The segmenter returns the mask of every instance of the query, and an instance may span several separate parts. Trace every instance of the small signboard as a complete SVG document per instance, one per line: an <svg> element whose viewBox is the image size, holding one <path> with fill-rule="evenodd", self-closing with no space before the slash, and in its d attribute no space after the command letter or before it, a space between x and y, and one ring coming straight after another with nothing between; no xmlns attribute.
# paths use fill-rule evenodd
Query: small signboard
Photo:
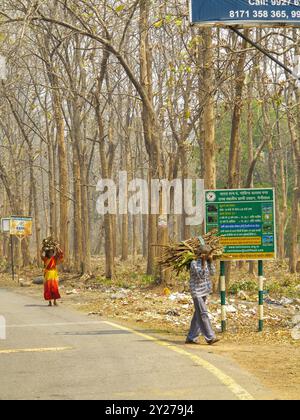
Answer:
<svg viewBox="0 0 300 420"><path fill-rule="evenodd" d="M226 26L230 25L255 26L278 26L282 25L297 26L300 24L300 0L191 0L191 22L197 24L208 25L212 26L221 25Z"/></svg>
<svg viewBox="0 0 300 420"><path fill-rule="evenodd" d="M221 242L224 247L224 256L221 260L271 260L276 258L276 232L275 209L275 193L274 189L241 189L237 190L210 190L205 192L206 222L206 233L217 228L222 238Z"/></svg>
<svg viewBox="0 0 300 420"><path fill-rule="evenodd" d="M0 81L2 80L6 80L7 78L7 71L6 58L4 56L0 55Z"/></svg>
<svg viewBox="0 0 300 420"><path fill-rule="evenodd" d="M4 233L10 233L10 223L11 219L9 218L2 218L1 221L1 232Z"/></svg>
<svg viewBox="0 0 300 420"><path fill-rule="evenodd" d="M33 219L28 217L11 217L10 222L10 234L16 236L22 236L27 237L32 235L32 231Z"/></svg>

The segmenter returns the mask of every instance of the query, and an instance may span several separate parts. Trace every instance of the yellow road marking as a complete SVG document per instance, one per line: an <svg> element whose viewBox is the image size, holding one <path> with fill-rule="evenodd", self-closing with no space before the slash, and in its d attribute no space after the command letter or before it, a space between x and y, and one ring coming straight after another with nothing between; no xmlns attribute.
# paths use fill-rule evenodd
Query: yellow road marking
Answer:
<svg viewBox="0 0 300 420"><path fill-rule="evenodd" d="M27 353L36 353L55 352L59 352L71 350L73 349L69 347L57 347L55 348L46 348L26 349L12 349L0 350L0 355L3 354L8 354Z"/></svg>
<svg viewBox="0 0 300 420"><path fill-rule="evenodd" d="M232 378L223 372L215 366L197 355L190 353L183 349L176 346L163 341L156 338L129 328L114 323L108 322L103 322L113 327L127 331L153 342L161 346L166 347L171 350L177 353L187 357L191 359L194 363L210 372L213 375L222 383L240 400L248 400L253 401L254 397L247 391L241 386Z"/></svg>

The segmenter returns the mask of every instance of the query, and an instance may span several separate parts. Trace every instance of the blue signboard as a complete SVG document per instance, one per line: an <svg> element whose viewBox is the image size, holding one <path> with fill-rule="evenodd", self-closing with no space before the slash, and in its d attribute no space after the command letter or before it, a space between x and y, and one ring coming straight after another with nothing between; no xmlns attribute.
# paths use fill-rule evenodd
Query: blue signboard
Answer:
<svg viewBox="0 0 300 420"><path fill-rule="evenodd" d="M256 26L263 25L271 25L273 26L286 24L287 25L300 25L300 0L191 0L191 22L199 24L208 25L252 25Z"/></svg>

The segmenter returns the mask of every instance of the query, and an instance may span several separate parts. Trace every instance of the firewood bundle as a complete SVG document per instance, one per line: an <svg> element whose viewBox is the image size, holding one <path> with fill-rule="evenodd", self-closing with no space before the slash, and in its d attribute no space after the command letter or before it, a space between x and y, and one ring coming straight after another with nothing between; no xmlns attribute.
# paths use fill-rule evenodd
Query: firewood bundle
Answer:
<svg viewBox="0 0 300 420"><path fill-rule="evenodd" d="M53 251L56 252L58 250L59 246L58 242L51 237L49 237L43 240L43 244L42 248L43 252Z"/></svg>
<svg viewBox="0 0 300 420"><path fill-rule="evenodd" d="M219 259L223 254L224 250L220 242L221 237L217 236L219 230L215 229L202 237L189 239L178 244L172 244L163 247L164 249L162 254L158 261L159 264L165 269L171 269L177 272L178 275L182 271L190 268L192 261L202 258L208 258Z"/></svg>

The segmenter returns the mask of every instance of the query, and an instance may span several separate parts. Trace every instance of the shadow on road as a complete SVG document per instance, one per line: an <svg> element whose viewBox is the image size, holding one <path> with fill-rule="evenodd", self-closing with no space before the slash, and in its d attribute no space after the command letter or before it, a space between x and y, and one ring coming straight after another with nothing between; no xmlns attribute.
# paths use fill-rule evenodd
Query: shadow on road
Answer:
<svg viewBox="0 0 300 420"><path fill-rule="evenodd" d="M132 334L131 332L115 330L110 330L108 331L89 331L75 332L77 331L71 332L60 332L55 334L55 335L62 336L90 336L97 335L101 336L106 335L128 335Z"/></svg>
<svg viewBox="0 0 300 420"><path fill-rule="evenodd" d="M168 343L169 345L173 345L174 347L174 345L178 346L181 345L185 345L185 341L183 339L182 341L170 340L160 337L162 338L159 338L157 337L156 341L163 341L164 343ZM141 340L141 342L145 342L146 343L150 341L148 340L144 339L146 340ZM199 344L198 348L200 346Z"/></svg>

